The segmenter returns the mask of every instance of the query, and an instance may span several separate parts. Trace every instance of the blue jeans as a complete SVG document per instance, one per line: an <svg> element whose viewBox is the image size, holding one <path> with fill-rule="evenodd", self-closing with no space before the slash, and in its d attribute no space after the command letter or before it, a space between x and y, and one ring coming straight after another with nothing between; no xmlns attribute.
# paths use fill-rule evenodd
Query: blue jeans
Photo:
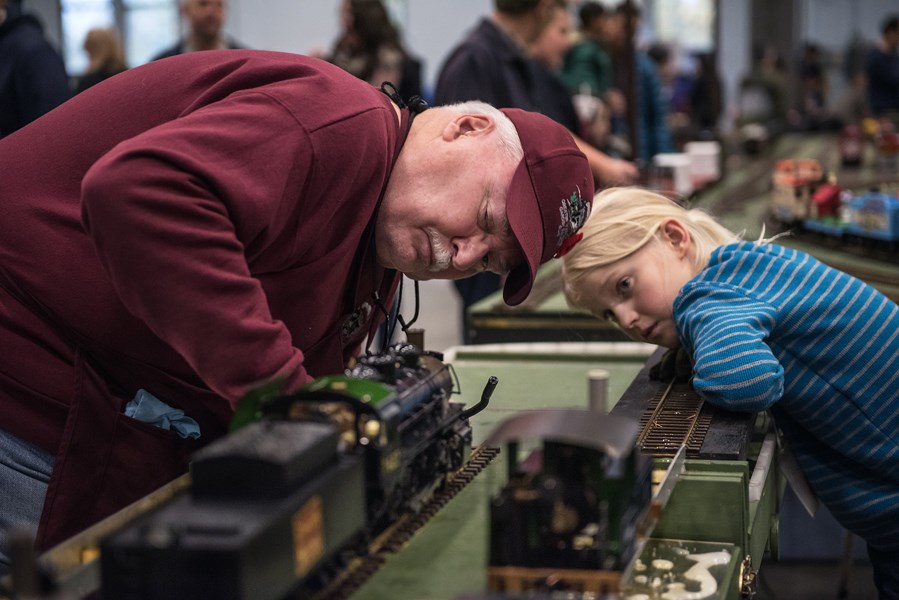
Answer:
<svg viewBox="0 0 899 600"><path fill-rule="evenodd" d="M24 527L36 530L41 515L54 460L53 455L0 429L0 575L5 575L10 571L8 540L8 532L10 528Z"/></svg>
<svg viewBox="0 0 899 600"><path fill-rule="evenodd" d="M874 581L879 594L879 600L899 600L899 552L895 551L880 551L868 545L868 552L873 571Z"/></svg>

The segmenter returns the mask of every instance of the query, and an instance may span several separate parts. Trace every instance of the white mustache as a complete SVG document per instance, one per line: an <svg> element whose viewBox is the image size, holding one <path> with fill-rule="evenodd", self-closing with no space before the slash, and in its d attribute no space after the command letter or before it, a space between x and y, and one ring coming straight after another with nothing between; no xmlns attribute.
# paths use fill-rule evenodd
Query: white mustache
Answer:
<svg viewBox="0 0 899 600"><path fill-rule="evenodd" d="M429 228L426 231L429 237L433 260L427 269L430 272L438 272L446 270L452 265L452 260L453 256L451 251L445 247L439 234L436 230Z"/></svg>

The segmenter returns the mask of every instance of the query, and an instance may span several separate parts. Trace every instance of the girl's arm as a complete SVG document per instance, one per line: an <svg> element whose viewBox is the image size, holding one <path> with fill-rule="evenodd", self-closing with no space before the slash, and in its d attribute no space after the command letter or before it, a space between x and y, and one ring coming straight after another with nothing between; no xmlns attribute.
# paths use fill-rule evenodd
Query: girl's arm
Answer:
<svg viewBox="0 0 899 600"><path fill-rule="evenodd" d="M701 284L685 288L675 306L675 316L682 341L692 354L694 362L694 387L698 393L710 402L732 410L755 412L765 410L782 397L784 387L782 366L769 347L769 337L775 325L777 315L776 308L745 295L742 290Z"/></svg>

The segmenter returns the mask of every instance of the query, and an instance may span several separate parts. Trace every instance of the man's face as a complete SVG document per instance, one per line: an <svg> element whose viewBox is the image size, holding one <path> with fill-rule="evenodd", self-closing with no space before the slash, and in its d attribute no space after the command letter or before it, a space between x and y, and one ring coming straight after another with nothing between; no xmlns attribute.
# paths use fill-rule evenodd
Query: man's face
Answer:
<svg viewBox="0 0 899 600"><path fill-rule="evenodd" d="M524 261L523 253L509 228L506 218L506 195L516 164L501 152L496 142L496 133L468 131L449 138L432 139L423 146L405 147L411 153L404 161L403 155L393 173L378 216L376 238L378 260L384 266L398 270L414 279L459 279L484 271L505 273Z"/></svg>
<svg viewBox="0 0 899 600"><path fill-rule="evenodd" d="M196 34L211 38L217 36L222 28L225 18L226 5L225 0L189 0L184 6L184 13L190 22L193 32Z"/></svg>
<svg viewBox="0 0 899 600"><path fill-rule="evenodd" d="M532 56L553 70L561 68L565 54L571 45L571 38L573 30L573 25L571 17L567 9L557 6L554 11L554 17L537 39L532 48Z"/></svg>
<svg viewBox="0 0 899 600"><path fill-rule="evenodd" d="M601 22L602 32L603 39L609 44L615 47L622 47L626 41L626 19L624 14L620 13L614 13L603 18Z"/></svg>
<svg viewBox="0 0 899 600"><path fill-rule="evenodd" d="M896 49L899 45L899 29L893 29L888 32L884 37L886 45L892 49Z"/></svg>

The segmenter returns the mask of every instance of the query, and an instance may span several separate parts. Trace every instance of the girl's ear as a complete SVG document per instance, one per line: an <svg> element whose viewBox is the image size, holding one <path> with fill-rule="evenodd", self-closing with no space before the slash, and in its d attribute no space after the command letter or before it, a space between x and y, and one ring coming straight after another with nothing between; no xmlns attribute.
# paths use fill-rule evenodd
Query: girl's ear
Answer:
<svg viewBox="0 0 899 600"><path fill-rule="evenodd" d="M680 220L669 218L662 223L659 230L665 243L671 246L675 251L679 257L687 256L691 243L690 233Z"/></svg>

